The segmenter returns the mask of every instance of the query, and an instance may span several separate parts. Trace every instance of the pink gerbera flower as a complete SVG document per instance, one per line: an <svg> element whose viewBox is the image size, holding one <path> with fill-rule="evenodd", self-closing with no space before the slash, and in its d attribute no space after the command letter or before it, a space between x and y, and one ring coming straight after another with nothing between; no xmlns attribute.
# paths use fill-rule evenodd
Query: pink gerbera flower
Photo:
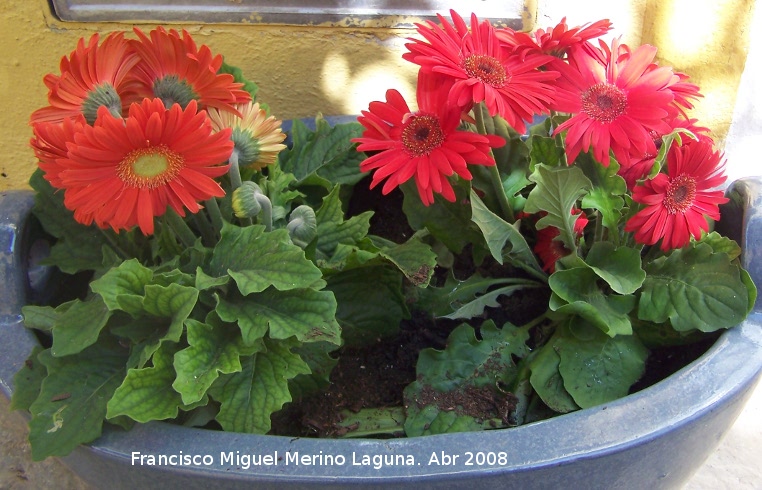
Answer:
<svg viewBox="0 0 762 490"><path fill-rule="evenodd" d="M451 11L454 26L439 14L440 26L430 21L425 25L418 25L418 31L425 40L413 39L406 45L410 52L403 54L403 58L421 66L422 72L443 74L452 79L453 83L449 95L449 102L468 110L475 104L484 102L491 116L500 115L518 132L523 133L526 128L525 121L531 120L535 114L547 114L549 105L553 99L554 88L552 82L558 75L555 71L541 71L537 69L553 58L540 54L531 54L524 57L512 54L497 38L494 27L487 21L479 22L476 16L471 14L471 30L456 12Z"/></svg>
<svg viewBox="0 0 762 490"><path fill-rule="evenodd" d="M615 40L610 50L596 52L578 47L570 48L568 64L559 60L551 65L563 74L557 82L555 110L574 114L556 129L556 134L567 130L565 139L568 161L573 161L581 151L591 151L596 160L607 166L610 160L609 152L613 151L619 161L627 159L630 154L645 154L652 139L651 132L666 134L670 129L664 119L670 114L669 108L675 96L668 86L675 81L675 75L670 68L651 66L657 49L648 45L641 46L625 56L620 56L620 45Z"/></svg>
<svg viewBox="0 0 762 490"><path fill-rule="evenodd" d="M690 141L680 146L673 146L668 153L667 173L659 173L655 178L648 180L633 190L633 200L646 206L630 219L625 226L625 231L635 233L634 238L640 243L652 245L662 239L661 249L665 251L682 247L688 244L691 238L700 239L702 231L709 231L707 217L713 220L719 220L719 205L728 201L721 190L713 190L725 182L724 165L720 164L721 154L713 150L711 140L702 138L698 141Z"/></svg>
<svg viewBox="0 0 762 490"><path fill-rule="evenodd" d="M360 169L365 172L375 170L370 188L387 179L381 191L385 194L413 177L422 201L427 206L434 202L434 193L440 194L449 201L455 201L455 193L447 177L456 174L469 181L472 177L467 165L495 165L489 149L504 145L503 138L491 135L482 135L467 131L457 131L461 114L459 107L446 104L433 79L422 73L419 77L418 92L419 111L412 112L400 93L395 90L387 90L385 102L371 102L368 111L363 111L358 120L365 128L363 136L352 141L360 143L357 150L379 152L362 161Z"/></svg>

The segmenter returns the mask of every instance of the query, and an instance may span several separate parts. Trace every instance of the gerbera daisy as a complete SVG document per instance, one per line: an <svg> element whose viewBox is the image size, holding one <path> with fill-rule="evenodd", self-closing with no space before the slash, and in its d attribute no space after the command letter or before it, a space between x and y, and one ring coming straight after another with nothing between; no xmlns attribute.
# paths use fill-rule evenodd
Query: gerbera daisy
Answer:
<svg viewBox="0 0 762 490"><path fill-rule="evenodd" d="M600 20L591 24L587 24L569 29L564 16L559 24L546 30L538 29L532 34L516 31L509 28L497 29L496 34L498 38L512 48L523 53L535 52L548 54L557 57L562 58L570 47L577 45L606 34L612 27L611 22L607 19Z"/></svg>
<svg viewBox="0 0 762 490"><path fill-rule="evenodd" d="M620 167L618 174L625 179L628 189L632 190L636 185L638 181L646 177L651 173L655 159L662 145L664 135L651 131L652 142L648 145L646 152L641 154L631 154L629 159L620 161ZM685 119L681 117L677 117L668 122L670 128L669 133L677 129L684 129L689 131L695 136L701 139L708 139L711 144L711 139L707 134L710 129L697 125L697 119ZM688 135L682 135L683 140L691 137Z"/></svg>
<svg viewBox="0 0 762 490"><path fill-rule="evenodd" d="M555 270L555 264L561 258L568 255L572 252L567 249L562 241L556 239L560 234L560 230L552 226L548 226L541 229L537 230L537 240L533 249L540 259L543 264L543 270L552 274ZM574 225L574 231L577 236L581 236L589 221L586 215L578 209L572 209L571 214L578 215Z"/></svg>
<svg viewBox="0 0 762 490"><path fill-rule="evenodd" d="M212 108L208 112L212 127L216 132L228 128L232 129L231 138L234 144L233 153L237 156L239 165L251 167L258 170L275 162L279 152L287 147L282 143L286 136L281 129L281 121L272 116L268 117L266 111L260 108L258 103L250 102L233 106L241 116Z"/></svg>
<svg viewBox="0 0 762 490"><path fill-rule="evenodd" d="M133 101L138 102L144 98L160 98L168 109L176 102L184 109L194 99L202 110L210 107L235 112L231 105L238 103L244 103L251 100L250 94L243 89L243 84L235 82L232 75L216 73L222 64L222 56L213 56L207 45L197 47L190 34L183 30L182 36L175 30L166 31L160 26L149 33L150 37L145 35L139 28L133 28L139 40L132 40L132 45L141 59L133 71L136 83L135 91L131 95Z"/></svg>
<svg viewBox="0 0 762 490"><path fill-rule="evenodd" d="M229 129L214 133L205 111L197 112L196 101L190 101L185 111L176 104L167 110L160 99L146 99L140 104L133 104L125 120L111 116L104 107L100 110L94 126L85 126L82 132L75 134L75 143L70 145L65 170L61 172L62 186L66 189L64 199L66 207L89 216L101 227L110 227L117 231L138 225L144 234L152 234L154 230L154 217L164 215L168 205L183 217L186 209L195 214L200 208L198 202L214 197L222 197L225 193L214 179L227 171L228 165L219 165L230 157L233 145Z"/></svg>
<svg viewBox="0 0 762 490"><path fill-rule="evenodd" d="M49 91L48 96L49 106L36 110L31 116L30 123L47 122L60 122L67 118L83 115L90 125L94 122L99 108L104 105L114 116L121 117L123 108L128 103L123 99L131 87L127 75L139 60L121 33L110 33L99 46L99 36L96 32L85 45L84 38L80 38L76 48L68 57L62 57L60 64L61 75L47 74L43 80Z"/></svg>
<svg viewBox="0 0 762 490"><path fill-rule="evenodd" d="M595 158L606 167L610 160L609 152L613 151L619 161L625 160L631 154L645 154L652 138L651 131L665 135L670 129L664 120L669 114L669 107L675 97L669 87L675 76L670 68L651 66L657 49L648 45L640 46L627 56L619 57L620 45L615 39L610 50L596 54L589 49L578 46L570 48L568 64L559 60L550 65L562 73L557 84L555 110L574 114L556 129L555 134L567 131L565 139L568 161L572 162L581 151L592 151Z"/></svg>
<svg viewBox="0 0 762 490"><path fill-rule="evenodd" d="M624 227L626 232L635 232L634 240L647 245L652 245L662 239L661 248L665 251L682 247L689 243L691 237L700 239L702 231L708 231L707 217L713 220L719 220L719 205L729 201L723 195L722 190L713 190L725 182L724 165L720 164L721 154L713 150L712 142L706 138L698 141L689 140L681 146L674 145L669 151L667 159L667 173L659 173L655 178L645 181L643 185L635 187L632 194L633 200L646 206L631 218Z"/></svg>
<svg viewBox="0 0 762 490"><path fill-rule="evenodd" d="M421 66L422 71L429 73L440 73L454 80L449 95L449 102L469 111L473 104L484 102L491 116L499 115L519 133L525 132L526 126L525 121L530 121L535 114L547 114L549 105L553 99L554 90L552 82L558 75L555 71L539 71L539 67L547 63L552 57L539 54L532 54L525 56L512 55L511 51L503 46L496 36L494 27L487 21L479 22L476 16L472 14L470 31L463 19L456 12L451 11L454 26L439 14L440 26L428 20L427 25L418 24L418 31L426 40L413 39L406 46L409 50L402 58Z"/></svg>
<svg viewBox="0 0 762 490"><path fill-rule="evenodd" d="M53 187L62 188L60 174L66 167L60 163L67 158L67 143L73 143L75 134L83 131L83 127L87 124L83 115L79 113L78 117L66 118L61 122L38 122L33 125L34 137L30 140L30 144L34 150L35 155L39 161L38 165L44 173L44 178L50 182Z"/></svg>
<svg viewBox="0 0 762 490"><path fill-rule="evenodd" d="M362 162L360 167L363 172L374 170L371 189L386 179L381 192L386 193L414 177L422 202L427 206L434 202L434 193L438 193L451 202L455 200L455 193L447 177L456 173L462 178L470 180L472 176L466 164L485 165L496 165L489 150L506 144L502 138L492 135L481 135L468 131L457 131L461 114L460 107L446 104L435 85L436 80L420 72L418 87L418 112L411 111L401 94L395 90L387 90L385 102L371 102L368 111L363 111L358 120L366 129L361 137L352 140L359 143L358 150L378 152Z"/></svg>

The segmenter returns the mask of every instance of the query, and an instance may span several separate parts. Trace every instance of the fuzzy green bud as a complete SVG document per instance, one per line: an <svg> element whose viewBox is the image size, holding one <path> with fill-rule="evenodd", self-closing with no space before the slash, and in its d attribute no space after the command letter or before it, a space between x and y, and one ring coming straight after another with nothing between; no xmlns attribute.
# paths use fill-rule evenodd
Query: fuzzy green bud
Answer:
<svg viewBox="0 0 762 490"><path fill-rule="evenodd" d="M255 217L261 212L262 207L258 197L262 195L261 189L256 183L249 181L244 181L242 185L234 190L232 197L232 206L235 216L242 219Z"/></svg>
<svg viewBox="0 0 762 490"><path fill-rule="evenodd" d="M313 209L306 205L300 205L292 211L289 222L286 227L293 243L301 248L305 248L317 235L317 222L315 213Z"/></svg>

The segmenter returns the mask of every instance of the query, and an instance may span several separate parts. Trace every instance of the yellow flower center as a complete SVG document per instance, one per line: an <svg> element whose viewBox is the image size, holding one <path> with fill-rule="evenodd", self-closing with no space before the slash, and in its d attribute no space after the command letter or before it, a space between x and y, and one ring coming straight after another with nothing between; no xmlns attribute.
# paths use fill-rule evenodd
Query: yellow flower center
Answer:
<svg viewBox="0 0 762 490"><path fill-rule="evenodd" d="M470 77L476 78L487 84L498 88L503 86L508 80L508 75L499 60L491 56L476 54L472 54L463 61L463 67Z"/></svg>
<svg viewBox="0 0 762 490"><path fill-rule="evenodd" d="M127 154L117 167L117 176L129 186L152 189L166 184L176 178L183 166L184 160L182 156L164 145L153 146L153 147L136 149Z"/></svg>
<svg viewBox="0 0 762 490"><path fill-rule="evenodd" d="M620 89L613 85L605 83L600 83L593 86L582 94L582 111L591 118L602 123L610 123L625 112L627 105L627 98L625 93Z"/></svg>
<svg viewBox="0 0 762 490"><path fill-rule="evenodd" d="M663 204L670 214L684 213L693 203L696 193L696 182L694 178L688 175L682 174L671 181L670 185L667 191Z"/></svg>
<svg viewBox="0 0 762 490"><path fill-rule="evenodd" d="M429 154L432 150L440 146L445 141L445 136L440 125L439 120L436 116L428 114L423 114L419 115L410 115L402 131L402 135L401 139L404 146L408 153L414 156L421 156Z"/></svg>

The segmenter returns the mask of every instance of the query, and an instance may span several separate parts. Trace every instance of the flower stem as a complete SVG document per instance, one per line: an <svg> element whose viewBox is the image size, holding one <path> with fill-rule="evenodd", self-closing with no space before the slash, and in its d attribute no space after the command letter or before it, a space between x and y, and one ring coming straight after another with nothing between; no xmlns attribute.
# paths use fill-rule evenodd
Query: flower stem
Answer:
<svg viewBox="0 0 762 490"><path fill-rule="evenodd" d="M503 218L509 223L514 223L515 219L512 206L509 201L505 192L496 162L495 165L488 166L489 174L489 178L503 215ZM479 103L474 109L474 113L477 130L479 134L486 135L487 133L482 111L483 107L483 103ZM495 162L495 156L490 148L490 154Z"/></svg>
<svg viewBox="0 0 762 490"><path fill-rule="evenodd" d="M183 218L182 218L172 209L168 209L164 216L165 222L175 234L182 244L188 248L194 247L196 240L196 236L190 228Z"/></svg>
<svg viewBox="0 0 762 490"><path fill-rule="evenodd" d="M216 198L213 197L205 201L205 208L206 208L212 223L212 225L216 233L219 234L223 226L224 220Z"/></svg>
<svg viewBox="0 0 762 490"><path fill-rule="evenodd" d="M98 227L98 229L108 242L113 251L123 260L128 260L131 256L120 247L116 239L112 235L110 231Z"/></svg>
<svg viewBox="0 0 762 490"><path fill-rule="evenodd" d="M239 163L238 153L235 149L231 155L229 159L230 166L229 173L230 178L231 182L231 192L238 188L242 185L242 181L240 172Z"/></svg>

